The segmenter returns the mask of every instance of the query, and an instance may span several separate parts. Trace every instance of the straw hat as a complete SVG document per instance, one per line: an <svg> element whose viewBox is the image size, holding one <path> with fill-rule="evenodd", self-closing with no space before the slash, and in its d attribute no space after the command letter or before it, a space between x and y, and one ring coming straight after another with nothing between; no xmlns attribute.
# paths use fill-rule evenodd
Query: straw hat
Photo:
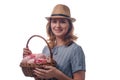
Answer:
<svg viewBox="0 0 120 80"><path fill-rule="evenodd" d="M46 17L47 21L48 20L51 18L65 18L69 19L73 22L77 20L76 19L71 17L70 10L68 6L61 4L59 4L55 6L50 17Z"/></svg>

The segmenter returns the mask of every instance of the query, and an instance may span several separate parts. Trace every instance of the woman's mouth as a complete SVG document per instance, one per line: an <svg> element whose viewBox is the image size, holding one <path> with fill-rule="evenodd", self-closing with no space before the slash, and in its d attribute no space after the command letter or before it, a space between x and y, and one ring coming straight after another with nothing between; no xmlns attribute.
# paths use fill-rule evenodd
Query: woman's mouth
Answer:
<svg viewBox="0 0 120 80"><path fill-rule="evenodd" d="M61 29L54 29L55 32L61 32L63 30Z"/></svg>

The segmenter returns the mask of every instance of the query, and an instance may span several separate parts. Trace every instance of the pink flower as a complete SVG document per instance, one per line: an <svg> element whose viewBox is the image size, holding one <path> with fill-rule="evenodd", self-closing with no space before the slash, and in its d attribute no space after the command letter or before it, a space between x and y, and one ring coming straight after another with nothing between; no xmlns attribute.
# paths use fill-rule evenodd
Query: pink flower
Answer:
<svg viewBox="0 0 120 80"><path fill-rule="evenodd" d="M41 58L46 59L46 56L44 54L40 53L41 54L37 54L36 57L37 58Z"/></svg>
<svg viewBox="0 0 120 80"><path fill-rule="evenodd" d="M47 59L45 55L43 54L31 54L23 58L22 62L25 63L26 63L33 64L31 63L40 64L46 64L47 63Z"/></svg>
<svg viewBox="0 0 120 80"><path fill-rule="evenodd" d="M35 60L34 58L30 59L26 62L29 64L33 64Z"/></svg>
<svg viewBox="0 0 120 80"><path fill-rule="evenodd" d="M37 58L36 60L35 58L35 63L38 64L46 64L47 62L47 60L42 58Z"/></svg>

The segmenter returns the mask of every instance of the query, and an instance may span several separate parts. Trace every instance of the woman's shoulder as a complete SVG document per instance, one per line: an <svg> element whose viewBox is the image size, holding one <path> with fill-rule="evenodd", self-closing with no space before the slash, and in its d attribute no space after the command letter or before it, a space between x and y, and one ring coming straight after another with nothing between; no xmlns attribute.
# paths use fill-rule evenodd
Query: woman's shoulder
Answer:
<svg viewBox="0 0 120 80"><path fill-rule="evenodd" d="M68 47L74 48L72 49L81 48L81 45L78 44L74 42Z"/></svg>

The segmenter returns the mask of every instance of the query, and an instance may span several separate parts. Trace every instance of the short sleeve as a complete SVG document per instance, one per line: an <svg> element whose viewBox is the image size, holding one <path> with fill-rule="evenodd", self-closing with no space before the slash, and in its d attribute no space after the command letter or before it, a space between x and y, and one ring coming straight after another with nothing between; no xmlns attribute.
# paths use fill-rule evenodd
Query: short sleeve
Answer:
<svg viewBox="0 0 120 80"><path fill-rule="evenodd" d="M43 54L48 55L49 55L49 50L47 46L45 46L42 51Z"/></svg>
<svg viewBox="0 0 120 80"><path fill-rule="evenodd" d="M74 48L70 61L72 69L72 73L73 73L80 70L84 70L85 71L86 70L85 61L85 55L81 47L80 46L76 46L78 47Z"/></svg>

